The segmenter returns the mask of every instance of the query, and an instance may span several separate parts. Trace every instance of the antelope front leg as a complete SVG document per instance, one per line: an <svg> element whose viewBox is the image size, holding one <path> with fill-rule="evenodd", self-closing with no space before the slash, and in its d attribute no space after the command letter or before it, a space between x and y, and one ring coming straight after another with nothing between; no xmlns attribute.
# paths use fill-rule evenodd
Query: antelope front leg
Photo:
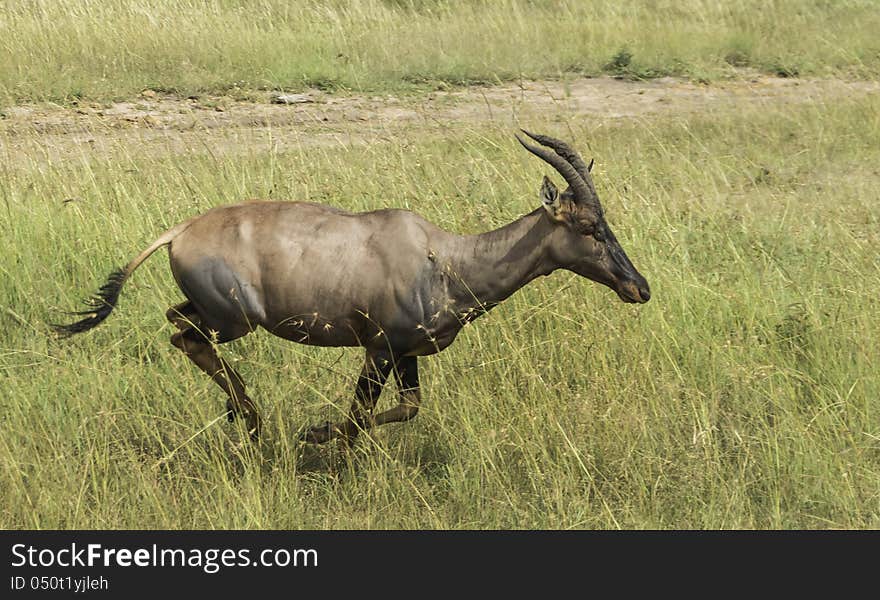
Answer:
<svg viewBox="0 0 880 600"><path fill-rule="evenodd" d="M421 398L416 357L406 357L399 360L394 371L399 395L399 404L392 408L377 415L374 420L374 424L378 426L386 423L407 421L415 417L419 410Z"/></svg>
<svg viewBox="0 0 880 600"><path fill-rule="evenodd" d="M361 430L372 427L372 411L381 393L383 387L394 365L387 355L375 355L368 352L355 391L355 399L353 403L347 420L336 424L328 423L324 425L312 427L302 436L302 440L311 443L324 443L338 437L344 437L351 445Z"/></svg>

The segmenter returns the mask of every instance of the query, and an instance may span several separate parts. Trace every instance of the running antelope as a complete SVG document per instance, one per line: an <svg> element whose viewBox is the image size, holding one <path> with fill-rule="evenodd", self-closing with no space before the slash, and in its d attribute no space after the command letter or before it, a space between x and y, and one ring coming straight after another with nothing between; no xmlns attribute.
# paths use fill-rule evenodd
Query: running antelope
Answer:
<svg viewBox="0 0 880 600"><path fill-rule="evenodd" d="M138 266L161 246L169 245L171 271L186 300L167 310L166 317L177 329L170 341L227 393L228 419L243 415L251 438L258 438L262 422L239 374L216 353L214 344L232 341L261 327L282 338L305 344L334 347L357 346L365 347L365 358L347 420L312 427L303 434L303 440L319 444L338 437L352 443L360 431L387 423L415 418L421 401L417 358L436 353L450 345L464 326L500 303L532 280L562 268L612 288L625 303L645 303L651 298L648 283L632 264L608 226L587 165L564 141L523 131L538 147L516 137L526 149L552 166L569 185L562 193L545 175L540 192L542 206L499 229L478 235L460 235L444 231L409 210L390 209L354 214L333 207L301 202L250 202L216 208L169 229L124 268L111 274L76 323L54 326L62 336L88 331L106 319L116 304L123 284ZM393 374L398 387L398 405L373 416L373 411L387 378Z"/></svg>

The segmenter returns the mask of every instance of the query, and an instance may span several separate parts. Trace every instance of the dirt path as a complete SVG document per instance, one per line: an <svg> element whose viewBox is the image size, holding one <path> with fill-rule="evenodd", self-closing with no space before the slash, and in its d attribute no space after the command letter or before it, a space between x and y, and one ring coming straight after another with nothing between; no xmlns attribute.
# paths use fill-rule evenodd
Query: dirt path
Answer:
<svg viewBox="0 0 880 600"><path fill-rule="evenodd" d="M90 103L68 108L51 105L6 107L0 122L0 154L11 164L76 160L86 156L110 156L122 151L129 155L170 155L195 151L232 154L274 147L280 150L305 146L368 143L385 140L406 129L441 130L494 121L505 128L540 119L586 117L609 119L646 117L650 115L702 111L730 110L746 105L799 103L839 97L863 95L880 91L880 82L788 79L759 76L705 86L671 78L640 82L598 78L569 81L530 81L493 87L477 87L459 91L438 91L415 99L390 96L330 96L318 92L302 95L295 104L274 104L268 94L263 102L243 102L224 97L176 98L145 91L138 99L105 106Z"/></svg>

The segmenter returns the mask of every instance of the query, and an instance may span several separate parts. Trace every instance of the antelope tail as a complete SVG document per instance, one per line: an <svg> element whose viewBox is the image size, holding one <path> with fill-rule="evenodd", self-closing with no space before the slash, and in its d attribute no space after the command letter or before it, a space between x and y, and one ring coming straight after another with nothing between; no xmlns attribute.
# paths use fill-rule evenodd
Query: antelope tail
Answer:
<svg viewBox="0 0 880 600"><path fill-rule="evenodd" d="M52 324L52 328L60 337L66 337L87 331L97 326L107 318L117 303L122 287L129 276L152 254L161 247L168 244L188 227L192 220L188 220L166 231L145 250L123 268L111 273L104 284L99 288L98 292L86 301L87 310L72 312L67 314L85 317L77 321L66 325Z"/></svg>

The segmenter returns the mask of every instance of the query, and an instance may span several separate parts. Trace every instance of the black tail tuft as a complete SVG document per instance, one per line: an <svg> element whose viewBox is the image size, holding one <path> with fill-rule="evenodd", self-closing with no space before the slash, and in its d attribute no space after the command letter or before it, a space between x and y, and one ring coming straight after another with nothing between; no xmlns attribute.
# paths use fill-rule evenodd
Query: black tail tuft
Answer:
<svg viewBox="0 0 880 600"><path fill-rule="evenodd" d="M67 313L73 315L87 317L73 323L65 325L51 324L52 329L60 336L66 337L92 329L104 321L116 305L123 284L126 278L125 270L117 270L110 274L106 282L101 287L98 292L86 302L89 310Z"/></svg>

